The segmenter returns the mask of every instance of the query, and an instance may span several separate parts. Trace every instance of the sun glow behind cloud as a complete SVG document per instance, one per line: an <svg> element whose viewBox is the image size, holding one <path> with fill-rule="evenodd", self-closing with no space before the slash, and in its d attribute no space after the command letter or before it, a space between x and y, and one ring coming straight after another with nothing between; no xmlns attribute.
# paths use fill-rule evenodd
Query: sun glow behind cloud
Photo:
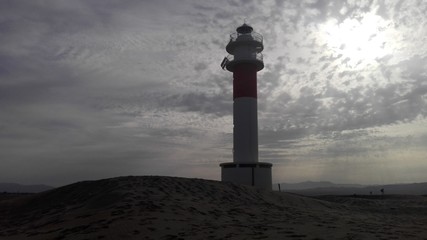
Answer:
<svg viewBox="0 0 427 240"><path fill-rule="evenodd" d="M345 60L345 64L341 67L345 68L358 69L365 68L369 66L376 66L376 60L385 57L393 52L393 34L390 29L392 22L385 20L379 16L374 14L369 13L364 15L361 19L352 18L348 18L339 24L336 19L331 19L321 26L320 29L321 38L333 55L340 56Z"/></svg>

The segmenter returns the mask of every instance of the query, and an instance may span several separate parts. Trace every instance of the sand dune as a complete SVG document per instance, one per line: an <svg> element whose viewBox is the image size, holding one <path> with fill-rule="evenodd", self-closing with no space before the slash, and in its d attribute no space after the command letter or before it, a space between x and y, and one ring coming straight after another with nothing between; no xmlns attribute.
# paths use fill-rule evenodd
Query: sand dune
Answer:
<svg viewBox="0 0 427 240"><path fill-rule="evenodd" d="M207 180L149 176L147 177L123 177L93 181L81 182L34 195L0 199L0 239L163 239L342 239L427 239L427 198L420 196L388 196L383 198L328 196L318 199L283 193L265 191L249 187Z"/></svg>

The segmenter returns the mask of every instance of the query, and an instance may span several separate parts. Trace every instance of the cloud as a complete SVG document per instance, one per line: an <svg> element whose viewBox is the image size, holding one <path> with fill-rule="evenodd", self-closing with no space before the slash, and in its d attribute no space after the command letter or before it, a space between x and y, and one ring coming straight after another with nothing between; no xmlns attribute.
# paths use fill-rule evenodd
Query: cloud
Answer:
<svg viewBox="0 0 427 240"><path fill-rule="evenodd" d="M219 68L219 64L224 57L229 34L245 20L264 36L264 51L265 69L258 73L260 158L275 163L275 181L287 180L287 176L299 177L289 171L306 168L308 174L298 178L322 178L345 179L343 168L347 164L361 171L351 180L358 181L367 160L372 161L373 173L389 160L395 174L400 163L390 154L400 148L414 165L426 154L419 148L426 137L419 124L426 118L426 50L423 38L426 34L425 4L410 2L360 1L218 1L207 3L184 1L177 5L175 1L128 1L70 1L1 1L0 7L0 54L0 148L1 152L0 181L39 182L62 184L82 179L131 174L157 174L219 178L218 162L232 161L232 74ZM345 32L347 26L362 29L368 20L376 27L376 35L369 34L365 47L331 38L331 29ZM361 55L358 47L369 53ZM410 132L415 125L419 131ZM378 54L371 54L376 46ZM393 135L398 129L400 136ZM414 149L412 153L403 149Z"/></svg>

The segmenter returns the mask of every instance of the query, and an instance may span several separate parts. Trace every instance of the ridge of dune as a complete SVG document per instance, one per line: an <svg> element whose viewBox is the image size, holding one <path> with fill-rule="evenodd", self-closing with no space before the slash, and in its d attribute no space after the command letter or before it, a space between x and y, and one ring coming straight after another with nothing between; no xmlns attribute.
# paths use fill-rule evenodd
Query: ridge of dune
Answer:
<svg viewBox="0 0 427 240"><path fill-rule="evenodd" d="M0 201L0 239L186 239L375 239L427 239L427 231L424 227L427 223L427 198L395 198L391 201L384 199L346 199L329 197L326 201L292 194L261 190L255 188L209 180L154 176L128 176L92 181L83 181L34 195L19 197ZM415 206L419 215L409 210ZM372 211L373 206L385 211Z"/></svg>

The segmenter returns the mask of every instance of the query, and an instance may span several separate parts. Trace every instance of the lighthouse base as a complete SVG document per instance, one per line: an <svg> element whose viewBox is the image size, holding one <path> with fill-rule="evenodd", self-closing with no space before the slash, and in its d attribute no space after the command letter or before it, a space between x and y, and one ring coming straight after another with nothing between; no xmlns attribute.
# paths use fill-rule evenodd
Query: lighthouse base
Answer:
<svg viewBox="0 0 427 240"><path fill-rule="evenodd" d="M253 186L264 189L271 190L272 188L272 164L260 162L256 163L238 163L230 162L228 163L221 163L221 180L224 182L229 182Z"/></svg>

